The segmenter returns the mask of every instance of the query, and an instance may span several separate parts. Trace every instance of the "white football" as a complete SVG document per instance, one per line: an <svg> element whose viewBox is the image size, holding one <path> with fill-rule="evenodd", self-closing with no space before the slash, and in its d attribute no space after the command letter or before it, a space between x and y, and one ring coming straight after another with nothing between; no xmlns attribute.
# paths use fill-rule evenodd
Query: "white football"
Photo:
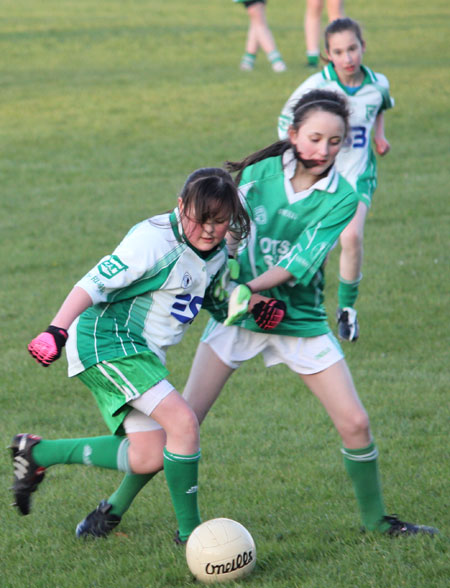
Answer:
<svg viewBox="0 0 450 588"><path fill-rule="evenodd" d="M247 575L254 569L256 562L256 550L254 541L251 535L243 525L233 520L225 518L215 518L200 524L189 536L186 546L186 557L189 568L193 575L200 581L204 583L224 582L239 579Z"/></svg>

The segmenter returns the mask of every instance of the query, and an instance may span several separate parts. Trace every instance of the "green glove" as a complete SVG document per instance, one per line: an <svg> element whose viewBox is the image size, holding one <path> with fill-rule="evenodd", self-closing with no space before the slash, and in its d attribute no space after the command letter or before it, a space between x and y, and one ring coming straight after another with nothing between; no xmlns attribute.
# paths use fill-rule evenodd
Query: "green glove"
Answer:
<svg viewBox="0 0 450 588"><path fill-rule="evenodd" d="M228 316L224 323L225 326L230 326L242 317L248 311L248 307L252 293L249 287L244 284L241 284L234 289L231 294L228 305Z"/></svg>
<svg viewBox="0 0 450 588"><path fill-rule="evenodd" d="M240 267L238 263L235 259L230 257L224 270L218 280L213 290L213 296L220 301L222 301L229 297L228 288L231 280L236 280L239 276L240 271Z"/></svg>

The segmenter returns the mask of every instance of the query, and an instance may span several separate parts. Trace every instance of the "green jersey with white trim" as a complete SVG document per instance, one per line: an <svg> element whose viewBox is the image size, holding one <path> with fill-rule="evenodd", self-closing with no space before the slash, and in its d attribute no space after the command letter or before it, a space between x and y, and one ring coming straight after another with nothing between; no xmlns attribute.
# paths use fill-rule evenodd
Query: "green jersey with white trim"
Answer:
<svg viewBox="0 0 450 588"><path fill-rule="evenodd" d="M180 341L189 325L198 313L204 302L214 307L214 299L209 295L217 279L226 266L228 256L224 241L208 255L194 249L183 237L179 214L176 208L172 213L150 218L133 227L111 255L105 257L76 284L87 292L93 300L93 305L81 314L70 327L66 348L69 367L69 376L73 376L100 362L152 350L164 364L166 349Z"/></svg>
<svg viewBox="0 0 450 588"><path fill-rule="evenodd" d="M377 186L377 169L376 158L371 145L371 134L377 114L394 106L394 101L389 92L389 82L383 74L374 72L366 66L361 66L365 76L361 85L353 95L340 82L332 63L330 63L322 71L311 76L294 91L283 108L278 120L278 135L280 139L286 139L288 128L292 121L294 106L305 93L313 89L323 89L332 90L345 95L350 107L350 119L351 133L336 158L336 167L338 172L345 177L360 195L362 200L370 205L370 199Z"/></svg>
<svg viewBox="0 0 450 588"><path fill-rule="evenodd" d="M355 214L358 198L350 184L332 167L327 176L314 184L310 189L295 194L290 180L294 175L297 163L291 149L282 155L265 159L244 169L240 186L241 194L251 218L251 233L238 250L238 259L241 269L239 281L245 283L276 265L284 268L294 275L291 281L260 294L280 299L287 305L286 318L269 333L302 337L310 337L324 334L330 331L323 302L324 276L324 263L329 252L341 232ZM261 332L251 315L247 315L238 325L251 330Z"/></svg>

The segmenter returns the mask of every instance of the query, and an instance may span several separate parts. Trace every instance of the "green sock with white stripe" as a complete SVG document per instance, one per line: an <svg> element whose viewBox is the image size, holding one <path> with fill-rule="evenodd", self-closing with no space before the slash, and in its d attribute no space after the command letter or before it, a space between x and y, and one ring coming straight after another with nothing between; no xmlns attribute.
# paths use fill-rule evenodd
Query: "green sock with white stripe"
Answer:
<svg viewBox="0 0 450 588"><path fill-rule="evenodd" d="M275 50L273 50L267 54L267 57L270 63L273 64L280 61L280 62L283 61L282 57L280 53L276 48Z"/></svg>
<svg viewBox="0 0 450 588"><path fill-rule="evenodd" d="M377 461L378 451L373 441L369 446L359 449L350 449L342 448L341 451L343 455L345 468L352 481L360 512L363 524L365 528L372 531L377 530L383 531L390 525L384 525L381 521L386 514L382 493Z"/></svg>
<svg viewBox="0 0 450 588"><path fill-rule="evenodd" d="M164 471L174 507L177 520L180 539L186 541L190 534L201 522L198 505L198 465L200 457L200 451L191 455L182 455L171 453L164 447Z"/></svg>
<svg viewBox="0 0 450 588"><path fill-rule="evenodd" d="M128 450L129 442L127 438L112 435L108 436L93 437L74 439L42 440L32 448L32 454L33 458L37 464L44 467L48 467L57 464L77 464L92 465L105 468L123 471L128 473L131 471L128 462Z"/></svg>
<svg viewBox="0 0 450 588"><path fill-rule="evenodd" d="M253 70L255 63L256 58L256 54L251 54L253 53L246 52L242 58L241 61L240 66L242 70L246 70L249 71Z"/></svg>

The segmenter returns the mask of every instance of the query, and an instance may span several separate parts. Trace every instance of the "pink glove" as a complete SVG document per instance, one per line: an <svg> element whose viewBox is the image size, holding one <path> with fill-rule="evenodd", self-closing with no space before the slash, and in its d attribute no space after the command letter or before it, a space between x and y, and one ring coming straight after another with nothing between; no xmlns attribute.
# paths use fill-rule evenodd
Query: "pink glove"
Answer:
<svg viewBox="0 0 450 588"><path fill-rule="evenodd" d="M60 357L62 349L66 343L68 336L66 329L50 325L46 331L40 334L29 343L28 350L38 363L41 363L44 367L48 367L51 363Z"/></svg>

